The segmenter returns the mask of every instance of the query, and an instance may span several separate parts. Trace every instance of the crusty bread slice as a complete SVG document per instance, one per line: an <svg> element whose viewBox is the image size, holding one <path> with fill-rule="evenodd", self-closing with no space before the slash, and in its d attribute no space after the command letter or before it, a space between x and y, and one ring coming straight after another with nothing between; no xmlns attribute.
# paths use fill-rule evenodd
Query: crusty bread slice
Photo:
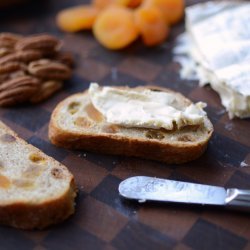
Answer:
<svg viewBox="0 0 250 250"><path fill-rule="evenodd" d="M76 194L76 190L73 176L67 169L67 168L52 158L46 155L38 149L19 138L15 132L14 132L0 121L0 223L22 229L41 229L50 225L60 222L70 216L74 211L74 201Z"/></svg>
<svg viewBox="0 0 250 250"><path fill-rule="evenodd" d="M203 125L197 126L187 126L180 130L177 129L169 131L163 129L157 130L153 129L135 128L128 128L107 123L101 113L95 109L91 102L87 90L86 92L73 95L67 98L56 107L52 114L49 127L49 137L52 143L62 147L76 149L82 149L91 151L117 155L122 155L133 156L160 161L167 163L183 163L197 158L203 153L212 134L213 127L207 116ZM146 87L156 91L162 91L174 93L177 99L176 106L183 107L187 106L192 102L180 94L167 89L154 86ZM140 90L145 89L145 87L138 87L133 90Z"/></svg>

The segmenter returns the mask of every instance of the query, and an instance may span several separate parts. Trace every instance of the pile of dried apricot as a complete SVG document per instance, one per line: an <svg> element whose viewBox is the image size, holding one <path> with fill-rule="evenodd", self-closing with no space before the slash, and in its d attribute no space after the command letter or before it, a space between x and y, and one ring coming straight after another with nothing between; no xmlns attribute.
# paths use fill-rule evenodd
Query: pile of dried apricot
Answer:
<svg viewBox="0 0 250 250"><path fill-rule="evenodd" d="M105 47L111 49L121 49L127 46L137 39L140 35L146 46L152 46L160 44L168 37L170 26L175 24L182 19L184 11L184 0L92 0L91 4L78 6L66 9L58 13L57 18L57 24L60 29L67 32L76 32L81 30L92 29L97 40Z"/></svg>

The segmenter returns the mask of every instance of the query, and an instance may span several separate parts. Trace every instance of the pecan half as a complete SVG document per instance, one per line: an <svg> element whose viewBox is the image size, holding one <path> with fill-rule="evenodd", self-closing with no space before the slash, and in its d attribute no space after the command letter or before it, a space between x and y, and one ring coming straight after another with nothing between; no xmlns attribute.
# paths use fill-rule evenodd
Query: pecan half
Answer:
<svg viewBox="0 0 250 250"><path fill-rule="evenodd" d="M0 46L0 58L6 55L13 53L13 49L9 48L1 48Z"/></svg>
<svg viewBox="0 0 250 250"><path fill-rule="evenodd" d="M9 33L1 33L0 36L0 48L4 47L7 48L14 48L14 47L17 42L22 37L20 36L15 34Z"/></svg>
<svg viewBox="0 0 250 250"><path fill-rule="evenodd" d="M7 55L1 58L0 59L0 65L6 63L15 61L28 63L28 62L40 59L41 57L42 59L42 53L38 51L32 50L29 50L25 51L18 51Z"/></svg>
<svg viewBox="0 0 250 250"><path fill-rule="evenodd" d="M12 72L4 74L0 74L0 84L1 84L9 80L13 79L17 77L24 76L26 76L26 74L24 70L22 69Z"/></svg>
<svg viewBox="0 0 250 250"><path fill-rule="evenodd" d="M21 39L16 43L15 49L20 50L31 50L35 49L45 51L51 51L58 50L61 44L60 40L53 36L45 34L41 34L41 35L28 36L28 37Z"/></svg>
<svg viewBox="0 0 250 250"><path fill-rule="evenodd" d="M21 70L16 71L9 74L8 75L8 79L12 79L23 76L27 76L26 75L25 71L21 69Z"/></svg>
<svg viewBox="0 0 250 250"><path fill-rule="evenodd" d="M36 78L29 76L20 76L13 79L11 79L2 83L0 86L0 94L3 90L4 91L18 87L27 86L36 86L34 87L38 88L40 81Z"/></svg>
<svg viewBox="0 0 250 250"><path fill-rule="evenodd" d="M0 48L14 48L14 44L11 43L7 41L1 40L0 41Z"/></svg>
<svg viewBox="0 0 250 250"><path fill-rule="evenodd" d="M36 91L36 88L33 88L29 86L30 87L21 87L7 91L3 93L0 93L0 107L2 107L13 106L17 104L22 103L28 100L31 95Z"/></svg>
<svg viewBox="0 0 250 250"><path fill-rule="evenodd" d="M49 80L51 81L47 81L41 84L38 90L34 94L31 98L30 101L32 103L37 103L42 101L45 100L51 96L60 89L62 88L63 84L61 81Z"/></svg>
<svg viewBox="0 0 250 250"><path fill-rule="evenodd" d="M71 69L67 66L61 63L54 61L43 59L45 60L40 60L31 62L28 66L28 72L33 75L44 79L63 80L69 79L71 75Z"/></svg>
<svg viewBox="0 0 250 250"><path fill-rule="evenodd" d="M37 90L39 86L39 80L33 77L27 76L22 76L14 79L9 80L5 82L0 85L0 106L9 106L29 100L29 99Z"/></svg>
<svg viewBox="0 0 250 250"><path fill-rule="evenodd" d="M9 79L9 74L4 74L0 75L0 84L5 81Z"/></svg>
<svg viewBox="0 0 250 250"><path fill-rule="evenodd" d="M18 70L23 69L22 64L17 62L8 62L8 63L1 65L0 66L0 74L4 74L13 72Z"/></svg>

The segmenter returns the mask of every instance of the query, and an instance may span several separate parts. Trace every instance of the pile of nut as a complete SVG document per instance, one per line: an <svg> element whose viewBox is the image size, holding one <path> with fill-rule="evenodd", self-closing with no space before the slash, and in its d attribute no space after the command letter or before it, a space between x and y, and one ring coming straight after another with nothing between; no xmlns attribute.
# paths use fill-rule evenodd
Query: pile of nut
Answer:
<svg viewBox="0 0 250 250"><path fill-rule="evenodd" d="M19 35L8 33L0 33L0 106L13 106L23 102L37 103L46 99L60 89L63 85L63 81L69 79L71 75L73 63L73 59L70 53L59 51L63 42L53 36L46 34L33 35L24 37Z"/></svg>

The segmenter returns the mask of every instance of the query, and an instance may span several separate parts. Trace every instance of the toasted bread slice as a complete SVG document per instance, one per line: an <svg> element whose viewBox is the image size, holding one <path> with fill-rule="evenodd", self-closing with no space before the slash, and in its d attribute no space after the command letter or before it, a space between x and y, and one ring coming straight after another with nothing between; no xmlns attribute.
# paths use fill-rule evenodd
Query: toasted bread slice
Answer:
<svg viewBox="0 0 250 250"><path fill-rule="evenodd" d="M74 211L74 201L76 194L76 190L73 176L67 169L67 168L52 158L46 155L38 149L21 139L9 128L0 121L0 223L22 229L41 229L53 224L60 222L70 216Z"/></svg>
<svg viewBox="0 0 250 250"><path fill-rule="evenodd" d="M87 90L86 92L73 95L67 98L56 107L52 114L49 127L49 137L52 143L61 147L75 149L79 149L116 155L122 155L133 156L160 161L167 163L183 163L197 158L203 153L212 134L213 130L213 126L206 116L204 124L197 126L187 126L180 130L173 130L137 128L132 128L124 127L107 123L107 122L100 112L95 109L91 102ZM192 102L179 93L172 91L168 89L151 86L150 89L156 91L162 91L174 93L177 99L177 106L184 107L190 105ZM145 87L138 87L133 90L140 90L145 89Z"/></svg>

